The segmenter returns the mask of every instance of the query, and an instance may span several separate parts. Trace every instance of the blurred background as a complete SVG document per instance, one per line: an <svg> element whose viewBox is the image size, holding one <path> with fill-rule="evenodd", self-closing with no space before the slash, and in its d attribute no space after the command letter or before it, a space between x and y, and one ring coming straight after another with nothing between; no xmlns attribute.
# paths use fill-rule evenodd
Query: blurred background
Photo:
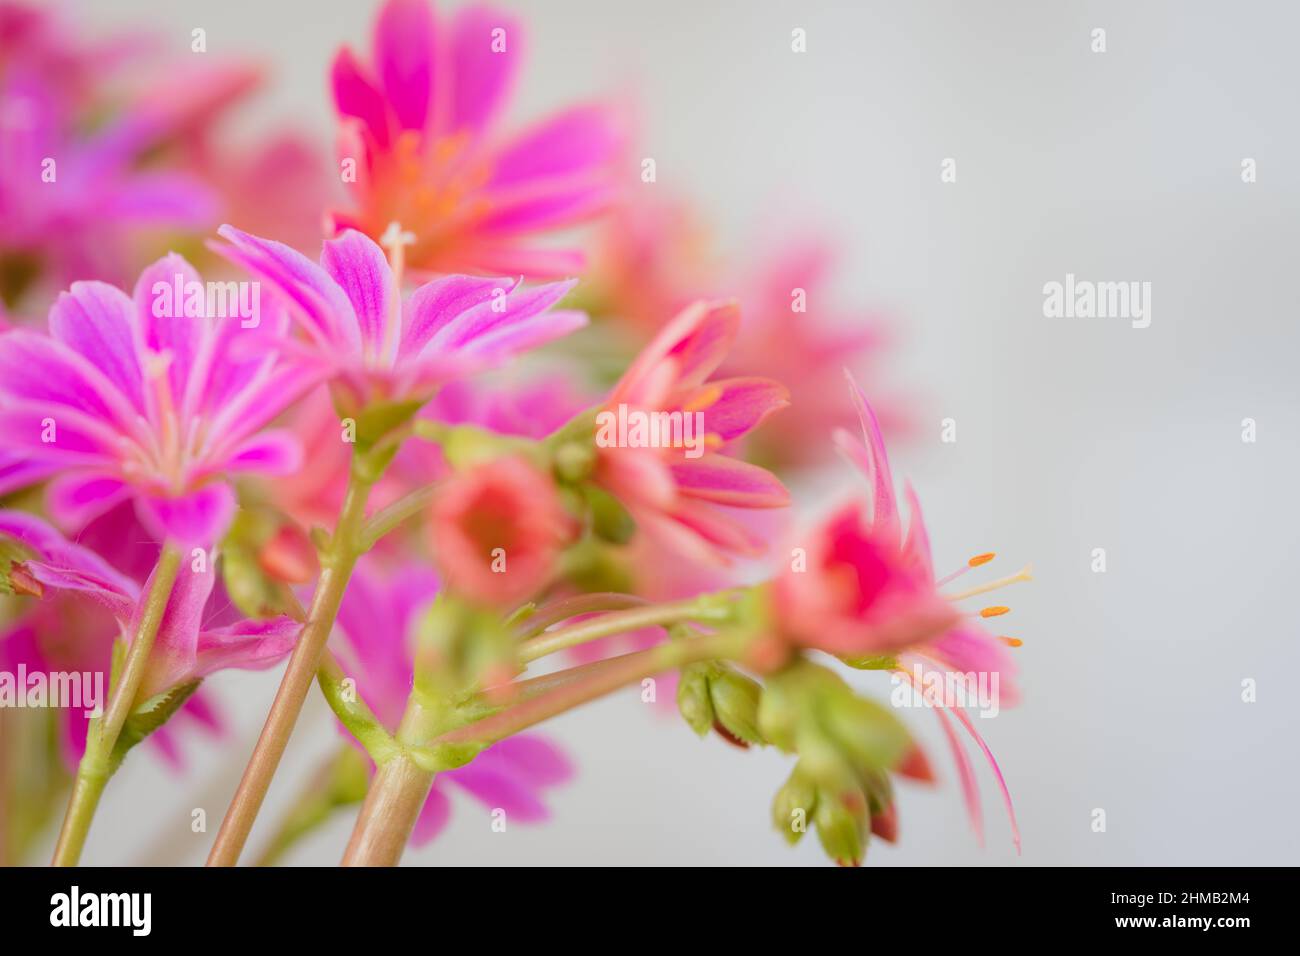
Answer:
<svg viewBox="0 0 1300 956"><path fill-rule="evenodd" d="M723 255L736 264L806 224L829 231L839 252L835 299L885 313L898 341L868 384L906 395L913 427L893 443L895 469L913 481L924 503L940 573L983 551L998 551L1004 573L1032 561L1036 580L1007 592L1006 632L1021 637L1022 706L978 723L1005 771L1023 831L1023 855L1016 856L989 771L978 761L988 839L981 849L966 823L956 777L933 714L906 714L941 775L938 787L900 786L901 842L872 844L867 865L1294 864L1300 861L1300 717L1286 696L1300 661L1293 597L1300 531L1294 486L1300 469L1295 260L1300 248L1300 133L1294 119L1300 8L1288 3L830 3L553 0L509 4L528 20L527 62L511 115L521 121L563 104L616 90L637 102L641 155L657 160L655 185L696 203ZM550 724L580 769L577 781L552 795L553 824L494 832L482 808L458 797L452 827L407 864L824 864L814 839L788 849L768 823L769 800L788 772L787 758L704 740L630 690ZM326 71L340 42L365 47L375 4L353 0L120 1L73 6L89 31L141 26L186 50L194 27L206 29L209 53L264 57L272 72L265 93L242 114L255 129L291 120L329 152L334 134ZM108 791L84 862L202 861L280 677L226 672L210 682L235 730L222 741L195 739L180 777L142 750ZM1152 324L1139 330L1123 319L1045 319L1042 287L1065 277L1152 283ZM322 702L311 700L253 839L253 849L338 736ZM353 824L347 812L290 854L289 864L334 864ZM208 833L190 832L194 807L206 809ZM792 29L806 29L807 52L791 52ZM1242 159L1257 160L1257 182L1242 182ZM1257 421L1258 441L1242 442L1242 419ZM1106 549L1106 573L1092 572L1093 548ZM1091 52L1093 29L1106 30L1106 53ZM1257 681L1257 702L1242 702L1242 680ZM940 182L943 159L955 159L956 182ZM957 441L940 441L944 418L956 420ZM886 696L890 685L878 675L859 683ZM1106 832L1092 831L1095 808L1105 809Z"/></svg>

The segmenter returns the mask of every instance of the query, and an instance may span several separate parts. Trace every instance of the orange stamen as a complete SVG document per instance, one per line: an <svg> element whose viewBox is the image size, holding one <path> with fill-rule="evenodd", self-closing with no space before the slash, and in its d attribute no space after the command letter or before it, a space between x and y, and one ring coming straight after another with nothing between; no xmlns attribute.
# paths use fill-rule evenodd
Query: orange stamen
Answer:
<svg viewBox="0 0 1300 956"><path fill-rule="evenodd" d="M1023 646L1023 641L1020 639L1007 636L1000 636L999 640L1008 646L1014 648Z"/></svg>
<svg viewBox="0 0 1300 956"><path fill-rule="evenodd" d="M981 617L988 618L1002 615L1009 612L1010 608L1006 606L991 606L983 609L979 612Z"/></svg>
<svg viewBox="0 0 1300 956"><path fill-rule="evenodd" d="M968 560L968 566L973 567L978 567L991 561L996 557L996 553L992 552L988 552L973 557Z"/></svg>

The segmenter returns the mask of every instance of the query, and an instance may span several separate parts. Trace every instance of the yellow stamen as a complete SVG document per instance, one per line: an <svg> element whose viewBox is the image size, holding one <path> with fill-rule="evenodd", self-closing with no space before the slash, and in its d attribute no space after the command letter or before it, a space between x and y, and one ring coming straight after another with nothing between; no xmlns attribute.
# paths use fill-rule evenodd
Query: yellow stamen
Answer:
<svg viewBox="0 0 1300 956"><path fill-rule="evenodd" d="M978 567L991 561L996 557L996 553L992 552L988 552L973 557L968 560L969 567Z"/></svg>
<svg viewBox="0 0 1300 956"><path fill-rule="evenodd" d="M1031 565L1027 565L1016 573L961 592L949 595L945 595L949 600L956 601L992 591L1005 586L1022 581L1032 580L1032 569Z"/></svg>
<svg viewBox="0 0 1300 956"><path fill-rule="evenodd" d="M1020 639L1007 636L1000 636L999 640L1009 647L1017 648L1023 646L1023 641Z"/></svg>
<svg viewBox="0 0 1300 956"><path fill-rule="evenodd" d="M983 609L979 612L981 617L986 618L1000 616L1009 612L1010 608L1006 606L991 606Z"/></svg>

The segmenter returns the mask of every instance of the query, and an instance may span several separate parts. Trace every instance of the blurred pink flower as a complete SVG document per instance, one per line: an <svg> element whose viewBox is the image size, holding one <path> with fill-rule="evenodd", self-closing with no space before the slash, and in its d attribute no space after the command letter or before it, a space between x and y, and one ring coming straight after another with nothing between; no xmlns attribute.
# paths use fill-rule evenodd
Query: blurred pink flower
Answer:
<svg viewBox="0 0 1300 956"><path fill-rule="evenodd" d="M623 447L597 439L598 460L594 479L624 504L640 529L688 559L704 563L725 563L729 554L755 554L763 546L743 523L726 513L728 508L773 508L788 505L789 492L769 471L718 452L727 444L742 437L787 404L787 393L779 382L757 378L709 379L723 360L736 335L740 315L734 304L697 302L679 313L636 358L604 404L604 410L617 418L621 408L644 414L661 413L703 417L702 454L692 457L684 447Z"/></svg>
<svg viewBox="0 0 1300 956"><path fill-rule="evenodd" d="M905 492L912 513L905 538L902 534L893 481L880 427L874 412L856 383L849 377L850 393L864 433L862 442L844 430L836 433L836 444L864 475L870 488L869 506L852 505L833 516L809 550L808 571L784 574L776 586L778 616L787 632L801 643L852 656L897 654L901 675L910 682L913 663L923 670L996 675L999 706L1011 706L1018 700L1014 665L1003 644L961 615L937 589L929 541L917 498L909 484ZM952 725L954 719L965 728L990 763L1003 798L1017 849L1021 841L1012 802L1005 780L991 751L964 710L936 699L933 703L956 762L972 827L983 837L975 775Z"/></svg>
<svg viewBox="0 0 1300 956"><path fill-rule="evenodd" d="M761 375L781 381L790 391L790 407L745 446L760 461L776 465L817 465L825 461L830 444L826 440L834 429L853 426L853 413L843 401L842 381L832 370L848 366L860 374L877 365L892 343L883 316L866 309L851 310L838 307L828 283L837 254L830 240L817 235L785 240L771 255L760 259L752 275L740 286L753 291L743 300L744 312L741 333L720 372L727 375ZM889 405L886 430L905 423L900 411Z"/></svg>
<svg viewBox="0 0 1300 956"><path fill-rule="evenodd" d="M515 273L543 277L576 273L584 265L580 252L532 246L532 237L589 219L607 206L613 191L613 164L620 150L620 137L610 112L598 104L573 107L507 139L498 134L499 116L512 91L524 41L524 28L513 16L479 5L464 7L448 20L439 20L425 0L388 0L376 21L371 61L366 64L345 47L332 64L334 104L344 123L340 153L356 165L356 211L335 214L336 229L357 228L377 238L395 221L418 238L407 254L412 268L428 272Z"/></svg>
<svg viewBox="0 0 1300 956"><path fill-rule="evenodd" d="M565 511L551 479L521 457L506 456L457 472L442 485L430 511L430 530L434 559L449 590L485 605L511 608L539 591L554 576L562 547L575 530L573 521Z"/></svg>
<svg viewBox="0 0 1300 956"><path fill-rule="evenodd" d="M433 573L414 564L388 573L379 571L371 559L358 566L341 607L332 648L357 682L357 691L391 732L397 728L413 684L414 641L412 630L418 616L435 598L439 585ZM545 790L569 780L574 774L570 763L560 750L538 735L522 734L492 745L464 767L438 774L411 838L413 846L425 845L447 824L451 810L448 791L457 786L488 809L503 808L512 822L544 822L550 814L543 800Z"/></svg>
<svg viewBox="0 0 1300 956"><path fill-rule="evenodd" d="M0 297L14 302L38 279L55 289L77 278L125 282L132 256L141 252L139 240L161 228L206 229L215 223L219 200L213 188L168 150L205 125L258 83L258 71L234 61L201 62L159 59L145 36L131 34L94 44L80 40L77 23L50 10L9 2L0 4ZM165 68L167 83L157 82Z"/></svg>
<svg viewBox="0 0 1300 956"><path fill-rule="evenodd" d="M64 526L77 527L121 501L134 498L140 518L152 535L182 544L212 545L225 531L236 507L230 476L242 472L286 473L297 468L301 453L296 439L282 431L258 431L303 391L307 382L302 372L268 356L237 348L241 321L200 316L189 297L173 302L172 290L200 281L186 260L172 254L144 269L133 297L103 282L76 282L49 310L49 336L18 328L0 334L0 437L12 458L0 463L0 495L42 477L54 476L47 499L52 512Z"/></svg>
<svg viewBox="0 0 1300 956"><path fill-rule="evenodd" d="M330 379L339 408L358 411L375 401L424 403L445 382L502 364L521 353L574 331L587 322L583 313L550 309L572 288L573 282L558 282L524 289L515 280L447 276L420 286L404 304L398 281L381 248L366 235L351 229L324 244L319 266L289 247L223 225L218 233L232 244L220 249L228 258L269 282L285 299L307 339L280 343L315 380Z"/></svg>

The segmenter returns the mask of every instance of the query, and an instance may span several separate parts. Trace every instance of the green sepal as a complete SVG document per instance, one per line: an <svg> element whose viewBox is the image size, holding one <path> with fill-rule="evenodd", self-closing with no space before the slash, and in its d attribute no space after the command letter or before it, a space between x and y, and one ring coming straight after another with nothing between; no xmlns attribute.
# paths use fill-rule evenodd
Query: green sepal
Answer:
<svg viewBox="0 0 1300 956"><path fill-rule="evenodd" d="M339 720L378 765L384 763L399 751L400 747L357 692L354 700L349 700L341 680L327 668L323 667L317 673L318 684L331 709Z"/></svg>
<svg viewBox="0 0 1300 956"><path fill-rule="evenodd" d="M167 722L199 687L202 681L196 680L172 688L145 701L124 722L109 759L108 770L110 775L116 771L130 750Z"/></svg>

